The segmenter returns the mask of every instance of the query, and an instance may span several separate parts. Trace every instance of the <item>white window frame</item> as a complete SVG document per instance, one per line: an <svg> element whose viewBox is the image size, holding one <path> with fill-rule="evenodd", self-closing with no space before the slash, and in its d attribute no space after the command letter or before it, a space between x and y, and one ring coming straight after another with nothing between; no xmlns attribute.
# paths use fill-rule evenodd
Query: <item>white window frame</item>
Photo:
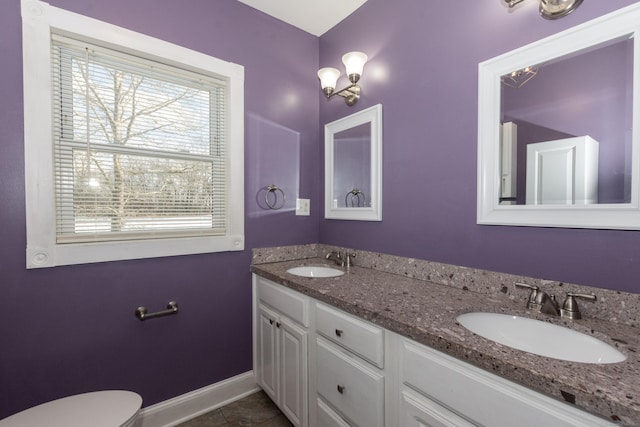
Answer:
<svg viewBox="0 0 640 427"><path fill-rule="evenodd" d="M183 47L55 7L41 1L21 0L22 12L23 51L25 172L26 222L27 230L27 269L118 260L244 250L244 68ZM53 32L101 45L116 50L226 80L229 103L228 107L227 174L227 233L223 236L207 236L86 243L73 243L57 244L56 239L55 183L53 155L52 121L51 36Z"/></svg>

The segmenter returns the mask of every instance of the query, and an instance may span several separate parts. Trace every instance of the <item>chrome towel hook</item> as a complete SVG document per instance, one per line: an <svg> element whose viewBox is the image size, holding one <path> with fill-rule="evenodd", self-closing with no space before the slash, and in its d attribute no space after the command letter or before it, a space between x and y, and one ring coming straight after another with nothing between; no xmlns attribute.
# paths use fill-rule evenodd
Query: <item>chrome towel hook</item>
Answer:
<svg viewBox="0 0 640 427"><path fill-rule="evenodd" d="M135 311L136 317L142 321L153 318L158 317L170 315L178 313L178 304L174 301L170 301L167 306L167 310L164 310L152 313L147 313L147 308L143 306L138 307Z"/></svg>

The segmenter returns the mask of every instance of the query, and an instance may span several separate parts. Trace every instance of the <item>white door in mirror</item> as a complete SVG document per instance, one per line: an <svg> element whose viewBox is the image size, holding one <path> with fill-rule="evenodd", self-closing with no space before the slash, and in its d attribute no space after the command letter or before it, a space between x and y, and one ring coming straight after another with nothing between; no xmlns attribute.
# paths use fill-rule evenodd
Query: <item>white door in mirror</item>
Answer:
<svg viewBox="0 0 640 427"><path fill-rule="evenodd" d="M598 203L598 142L589 136L577 137L527 144L526 193L526 204L577 205Z"/></svg>

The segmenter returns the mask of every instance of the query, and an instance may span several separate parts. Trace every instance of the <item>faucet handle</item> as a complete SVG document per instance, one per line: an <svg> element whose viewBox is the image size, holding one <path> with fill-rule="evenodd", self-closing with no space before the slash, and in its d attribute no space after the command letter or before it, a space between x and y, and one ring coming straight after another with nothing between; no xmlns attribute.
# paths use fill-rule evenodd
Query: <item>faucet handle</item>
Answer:
<svg viewBox="0 0 640 427"><path fill-rule="evenodd" d="M342 253L339 251L331 251L324 257L328 260L334 260L336 264L341 266L344 267L345 265L345 261L342 256Z"/></svg>
<svg viewBox="0 0 640 427"><path fill-rule="evenodd" d="M594 302L598 299L595 294L587 294L567 292L567 297L564 302L561 311L561 317L567 317L570 319L577 320L582 318L580 310L575 298L585 299Z"/></svg>
<svg viewBox="0 0 640 427"><path fill-rule="evenodd" d="M354 261L352 260L356 257L356 253L346 253L345 255L346 267L349 267L354 265Z"/></svg>
<svg viewBox="0 0 640 427"><path fill-rule="evenodd" d="M327 253L325 257L327 259L334 257L338 259L342 259L342 255L340 251L331 251Z"/></svg>
<svg viewBox="0 0 640 427"><path fill-rule="evenodd" d="M527 302L527 309L531 309L535 307L539 306L539 304L537 300L538 299L538 295L539 287L535 285L530 285L523 283L516 282L515 285L518 288L524 288L529 289L531 290L528 301Z"/></svg>

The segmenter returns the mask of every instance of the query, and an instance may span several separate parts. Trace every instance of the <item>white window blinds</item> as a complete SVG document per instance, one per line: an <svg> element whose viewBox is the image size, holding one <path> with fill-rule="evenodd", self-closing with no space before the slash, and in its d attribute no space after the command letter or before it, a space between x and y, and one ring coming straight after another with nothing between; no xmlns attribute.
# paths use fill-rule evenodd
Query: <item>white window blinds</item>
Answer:
<svg viewBox="0 0 640 427"><path fill-rule="evenodd" d="M227 225L227 162L225 157L227 112L226 86L225 81L60 36L54 35L52 41L53 131L56 202L56 240L58 244L70 243L225 234Z"/></svg>

